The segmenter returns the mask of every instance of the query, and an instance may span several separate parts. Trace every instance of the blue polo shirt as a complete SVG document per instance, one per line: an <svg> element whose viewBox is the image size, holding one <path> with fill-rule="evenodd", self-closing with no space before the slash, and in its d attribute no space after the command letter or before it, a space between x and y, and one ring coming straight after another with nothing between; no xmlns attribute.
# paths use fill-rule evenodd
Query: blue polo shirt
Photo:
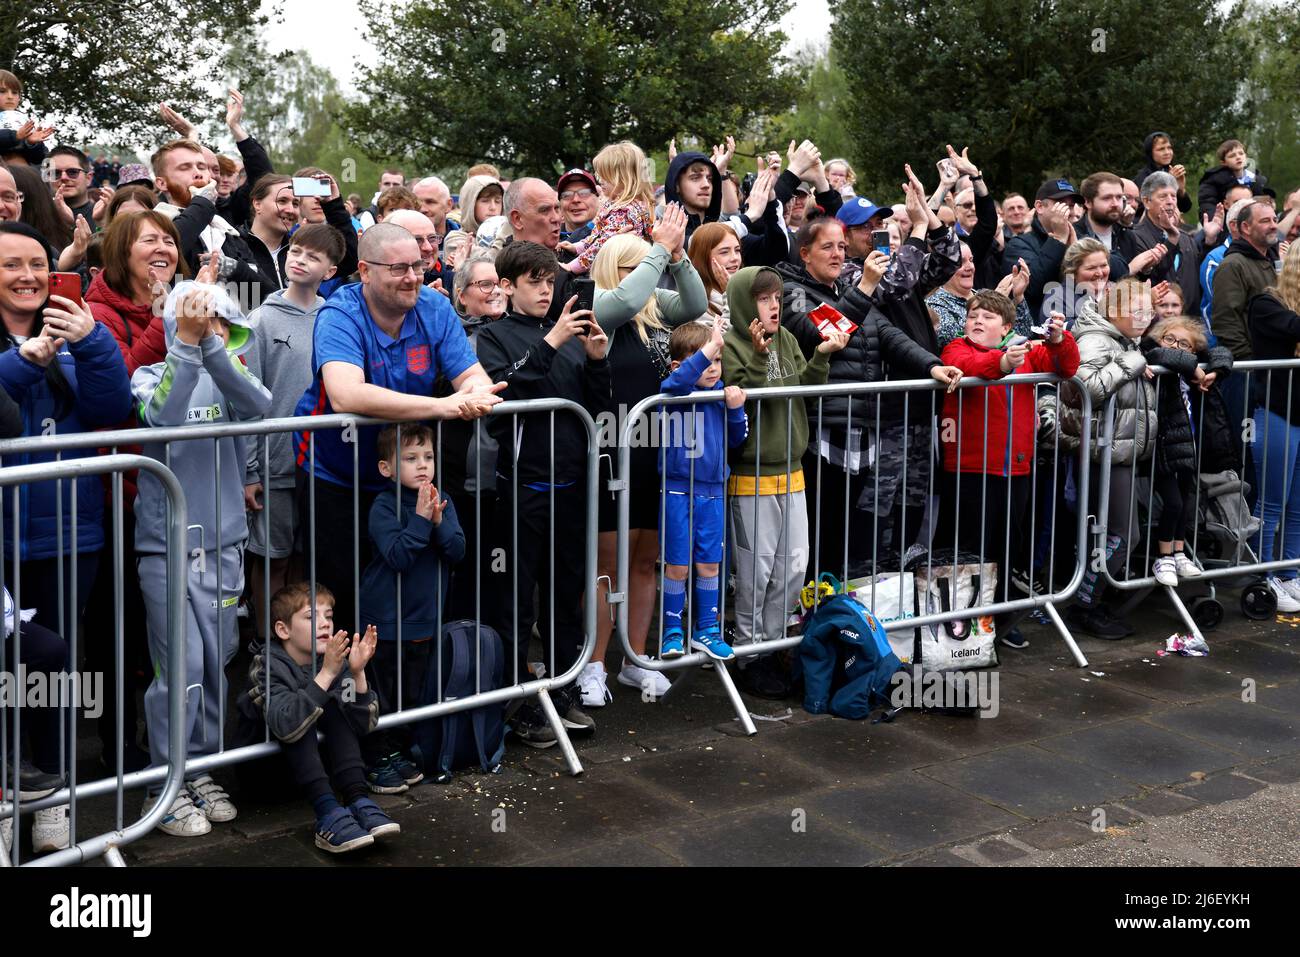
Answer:
<svg viewBox="0 0 1300 957"><path fill-rule="evenodd" d="M320 309L314 326L312 366L314 379L295 409L295 415L322 415L334 412L323 385L322 368L327 362L340 361L363 368L367 383L409 395L432 396L439 376L454 380L477 362L459 320L446 297L428 288L421 288L416 306L406 314L397 339L390 338L372 320L359 282L341 287ZM315 463L316 477L351 488L353 476L353 446L343 441L341 430L332 429L315 432ZM378 473L376 442L381 426L358 427L359 478L362 489L376 492L392 485ZM311 465L308 432L294 433L297 467L307 470Z"/></svg>

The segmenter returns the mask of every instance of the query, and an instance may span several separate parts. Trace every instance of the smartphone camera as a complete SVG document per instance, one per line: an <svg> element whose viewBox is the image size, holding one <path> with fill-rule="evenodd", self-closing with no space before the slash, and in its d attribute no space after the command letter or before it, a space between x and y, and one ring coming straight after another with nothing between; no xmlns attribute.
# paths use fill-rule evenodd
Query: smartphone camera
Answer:
<svg viewBox="0 0 1300 957"><path fill-rule="evenodd" d="M871 239L873 250L878 252L882 252L888 255L891 253L891 244L889 230L873 230Z"/></svg>

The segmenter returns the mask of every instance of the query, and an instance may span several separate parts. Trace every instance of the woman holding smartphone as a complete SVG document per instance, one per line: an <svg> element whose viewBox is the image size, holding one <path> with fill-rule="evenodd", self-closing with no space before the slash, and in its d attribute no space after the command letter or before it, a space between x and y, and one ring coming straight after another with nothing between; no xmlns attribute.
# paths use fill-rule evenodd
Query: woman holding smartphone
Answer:
<svg viewBox="0 0 1300 957"><path fill-rule="evenodd" d="M76 300L50 295L50 267L55 254L39 233L23 223L0 222L0 385L20 405L24 436L74 434L122 422L132 404L126 367L111 334ZM35 623L61 634L65 642L73 633L95 578L99 554L104 545L104 492L98 476L90 475L75 480L42 481L4 489L4 579L18 607L36 609ZM32 452L3 457L6 466L93 456L94 451ZM66 816L59 835L43 837L50 847L66 845ZM57 774L57 745L39 770Z"/></svg>

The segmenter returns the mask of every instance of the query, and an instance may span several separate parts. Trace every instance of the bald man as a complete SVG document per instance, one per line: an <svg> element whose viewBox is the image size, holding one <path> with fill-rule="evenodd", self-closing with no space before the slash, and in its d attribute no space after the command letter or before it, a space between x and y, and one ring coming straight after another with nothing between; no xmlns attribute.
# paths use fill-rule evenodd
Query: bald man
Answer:
<svg viewBox="0 0 1300 957"><path fill-rule="evenodd" d="M424 266L423 283L430 287L449 296L452 277L450 269L444 270L440 255L440 239L434 222L422 212L402 209L390 212L383 221L399 226L411 234L416 240Z"/></svg>
<svg viewBox="0 0 1300 957"><path fill-rule="evenodd" d="M18 221L21 215L22 205L16 183L12 174L0 163L0 221Z"/></svg>
<svg viewBox="0 0 1300 957"><path fill-rule="evenodd" d="M420 212L433 223L440 247L448 229L460 228L454 223L448 222L447 216L452 207L451 192L446 183L435 175L418 180L411 188L420 203Z"/></svg>
<svg viewBox="0 0 1300 957"><path fill-rule="evenodd" d="M494 385L476 359L449 300L422 285L423 263L419 245L410 232L394 223L379 223L367 230L360 239L360 283L343 286L320 308L314 329L313 382L298 404L295 415L311 416L344 413L404 421L482 417L496 404L505 385ZM317 579L328 586L336 596L335 615L340 627L360 629L354 594L353 548L359 548L362 569L369 561L371 549L365 521L376 494L393 486L378 472L377 426L359 426L354 437L335 428L316 430L312 455L307 432L294 435L299 452L298 501L302 528L315 519ZM455 391L451 396L434 397L435 384L444 377ZM353 512L354 484L361 511ZM353 539L354 519L361 530L358 542ZM354 452L359 466L354 474Z"/></svg>

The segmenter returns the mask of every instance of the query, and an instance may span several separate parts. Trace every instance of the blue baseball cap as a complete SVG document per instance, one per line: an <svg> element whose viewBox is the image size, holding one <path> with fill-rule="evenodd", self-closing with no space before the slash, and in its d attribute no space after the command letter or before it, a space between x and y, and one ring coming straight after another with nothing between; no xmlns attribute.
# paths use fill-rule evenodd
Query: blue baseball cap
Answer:
<svg viewBox="0 0 1300 957"><path fill-rule="evenodd" d="M836 214L836 218L847 227L861 226L877 216L890 217L894 214L891 207L877 207L871 200L863 197L852 197L844 202Z"/></svg>

